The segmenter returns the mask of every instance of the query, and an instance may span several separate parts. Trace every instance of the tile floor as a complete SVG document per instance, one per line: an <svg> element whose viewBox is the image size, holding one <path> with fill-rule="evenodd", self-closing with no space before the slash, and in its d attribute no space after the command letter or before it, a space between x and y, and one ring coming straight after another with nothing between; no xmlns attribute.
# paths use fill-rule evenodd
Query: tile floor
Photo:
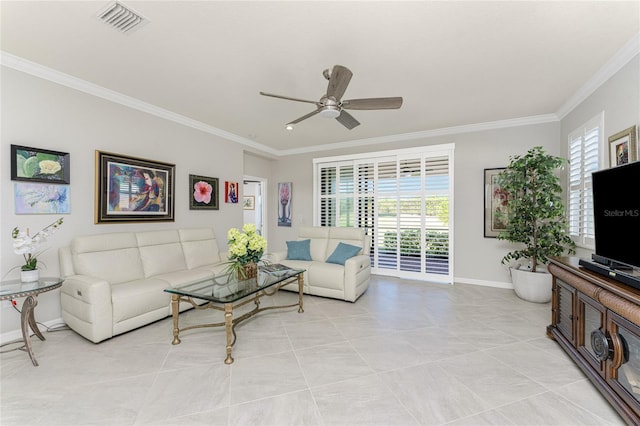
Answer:
<svg viewBox="0 0 640 426"><path fill-rule="evenodd" d="M68 330L46 333L47 341L33 340L39 367L33 367L24 351L1 354L1 425L469 425L615 425L624 423L556 343L546 338L545 329L550 320L550 306L521 302L511 290L465 285L446 286L374 276L369 290L355 303L305 296L305 313L299 315L296 308L262 313L239 326L233 366L224 365L224 329L201 329L183 332L180 345L172 346L172 324L169 318L95 345ZM181 314L181 324L192 324L221 313L192 310ZM296 294L284 291L264 303L295 302Z"/></svg>

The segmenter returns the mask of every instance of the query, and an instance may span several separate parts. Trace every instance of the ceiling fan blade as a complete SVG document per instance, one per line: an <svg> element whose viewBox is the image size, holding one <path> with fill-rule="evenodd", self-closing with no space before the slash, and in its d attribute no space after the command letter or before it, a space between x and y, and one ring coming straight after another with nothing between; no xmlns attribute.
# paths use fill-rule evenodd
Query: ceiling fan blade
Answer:
<svg viewBox="0 0 640 426"><path fill-rule="evenodd" d="M312 112L301 117L286 124L289 125L293 125L298 123L319 113L320 111L320 109L319 109L312 111Z"/></svg>
<svg viewBox="0 0 640 426"><path fill-rule="evenodd" d="M295 101L309 103L319 106L317 102L315 101L306 100L290 97L263 92L259 92L261 95L271 97L282 99Z"/></svg>
<svg viewBox="0 0 640 426"><path fill-rule="evenodd" d="M339 116L335 118L338 121L350 130L359 125L361 124L351 115L345 111L343 110Z"/></svg>
<svg viewBox="0 0 640 426"><path fill-rule="evenodd" d="M361 99L343 100L341 106L346 109L361 110L393 109L397 109L400 108L403 102L403 97L389 97L387 98L369 98Z"/></svg>
<svg viewBox="0 0 640 426"><path fill-rule="evenodd" d="M340 100L345 92L353 74L349 69L343 66L339 65L335 65L331 73L327 90L326 97L333 97L336 101Z"/></svg>

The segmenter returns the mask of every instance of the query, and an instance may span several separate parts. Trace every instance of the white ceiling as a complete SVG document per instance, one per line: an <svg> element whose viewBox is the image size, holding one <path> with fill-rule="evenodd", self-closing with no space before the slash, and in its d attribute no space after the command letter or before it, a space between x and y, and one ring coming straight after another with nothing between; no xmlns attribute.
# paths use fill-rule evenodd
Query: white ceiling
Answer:
<svg viewBox="0 0 640 426"><path fill-rule="evenodd" d="M576 94L640 32L640 2L636 1L511 1L492 2L476 1L351 2L337 1L122 1L151 22L130 34L122 34L95 18L110 1L4 1L0 2L3 63L27 60L96 85L135 99L139 104L205 129L275 154L319 150L325 145L395 139L399 135L474 124L558 114ZM350 68L354 75L343 99L400 96L405 100L400 110L350 111L362 124L350 131L334 120L315 116L298 124L293 131L284 130L284 124L314 110L314 105L259 96L260 91L316 101L324 94L328 85L321 72L337 63Z"/></svg>

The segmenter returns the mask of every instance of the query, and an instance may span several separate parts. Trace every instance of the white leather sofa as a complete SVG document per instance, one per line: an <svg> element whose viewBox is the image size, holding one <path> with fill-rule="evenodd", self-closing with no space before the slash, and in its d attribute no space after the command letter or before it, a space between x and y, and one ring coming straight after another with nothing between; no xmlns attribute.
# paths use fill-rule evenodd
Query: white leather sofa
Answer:
<svg viewBox="0 0 640 426"><path fill-rule="evenodd" d="M370 249L370 237L365 234L365 230L361 228L304 226L299 228L298 241L310 239L311 260L287 260L287 250L269 254L265 258L274 263L280 263L293 268L305 269L304 277L304 292L308 294L339 299L354 302L362 295L369 286L371 270L369 253ZM346 260L343 265L326 262L340 242L362 248L359 254ZM296 286L289 285L282 288L293 291L298 291Z"/></svg>
<svg viewBox="0 0 640 426"><path fill-rule="evenodd" d="M141 232L99 234L74 238L69 246L59 250L60 270L65 280L61 288L62 318L70 328L91 341L96 343L171 315L170 295L163 290L221 274L226 267L227 255L219 251L214 231L210 228L192 228Z"/></svg>

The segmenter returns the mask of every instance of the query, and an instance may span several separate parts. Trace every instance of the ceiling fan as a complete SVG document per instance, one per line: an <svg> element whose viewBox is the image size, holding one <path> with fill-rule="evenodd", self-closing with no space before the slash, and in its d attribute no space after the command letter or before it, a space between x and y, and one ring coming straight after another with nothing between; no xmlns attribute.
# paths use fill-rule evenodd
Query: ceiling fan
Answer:
<svg viewBox="0 0 640 426"><path fill-rule="evenodd" d="M327 69L323 71L323 76L329 81L327 91L317 102L262 92L259 93L264 96L315 104L317 109L301 117L286 124L286 129L291 130L294 124L298 123L317 114L327 118L334 118L348 129L352 129L360 124L352 115L344 109L360 110L397 109L401 107L403 101L403 97L370 98L345 100L340 100L347 88L353 74L348 68L340 65L335 65L331 71Z"/></svg>

